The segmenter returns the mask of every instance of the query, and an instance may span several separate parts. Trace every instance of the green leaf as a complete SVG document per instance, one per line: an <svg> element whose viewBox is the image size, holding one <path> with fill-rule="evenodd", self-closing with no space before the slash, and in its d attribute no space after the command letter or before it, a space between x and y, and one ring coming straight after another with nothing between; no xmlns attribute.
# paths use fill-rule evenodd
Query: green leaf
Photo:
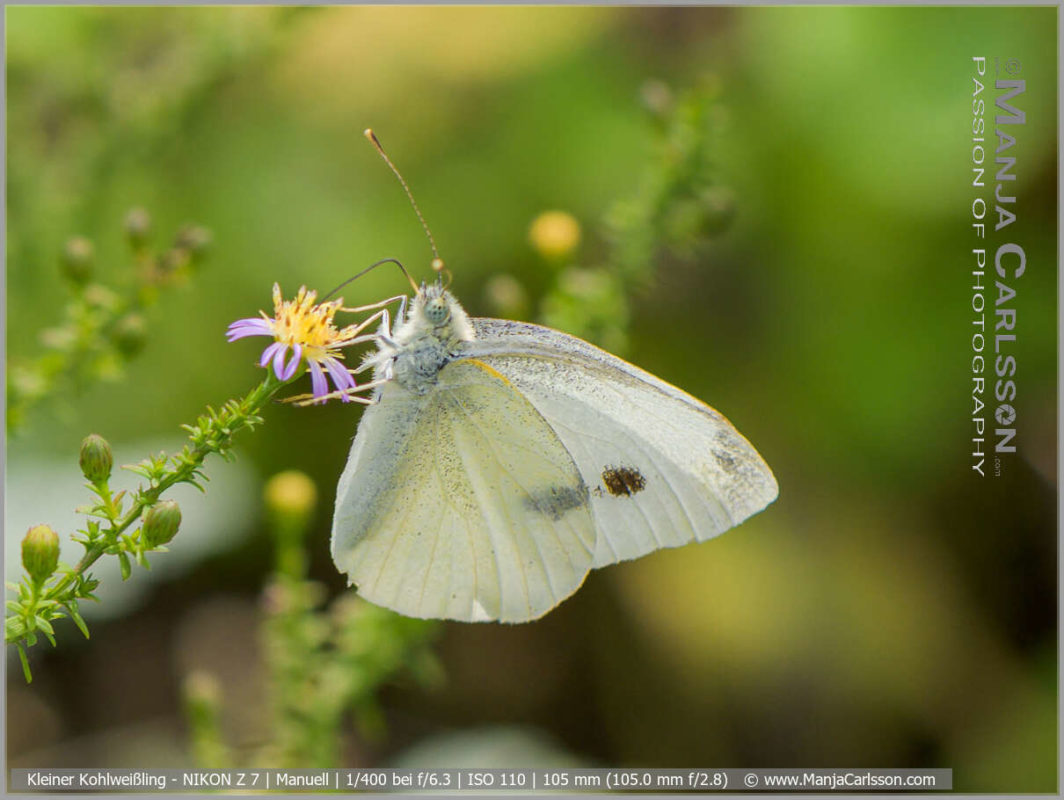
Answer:
<svg viewBox="0 0 1064 800"><path fill-rule="evenodd" d="M91 574L80 576L79 575L77 587L78 586L76 594L79 596L86 596L97 588L99 584L99 580L95 579Z"/></svg>
<svg viewBox="0 0 1064 800"><path fill-rule="evenodd" d="M21 644L16 644L25 679L27 684L32 683L32 674L28 662L27 656Z"/></svg>
<svg viewBox="0 0 1064 800"><path fill-rule="evenodd" d="M90 634L86 624L79 613L76 602L77 601L71 600L66 606L71 619L85 637L86 639L90 638Z"/></svg>
<svg viewBox="0 0 1064 800"><path fill-rule="evenodd" d="M48 636L54 635L54 629L50 622L47 619L40 615L35 615L35 625Z"/></svg>
<svg viewBox="0 0 1064 800"><path fill-rule="evenodd" d="M6 601L6 606L8 610L17 615L21 613L22 609L22 604L14 600Z"/></svg>
<svg viewBox="0 0 1064 800"><path fill-rule="evenodd" d="M118 551L117 554L119 560L122 578L123 581L127 580L131 574L131 566L128 554L124 551Z"/></svg>
<svg viewBox="0 0 1064 800"><path fill-rule="evenodd" d="M7 617L5 621L5 637L8 642L15 641L22 638L25 632L25 626L21 616L17 617Z"/></svg>

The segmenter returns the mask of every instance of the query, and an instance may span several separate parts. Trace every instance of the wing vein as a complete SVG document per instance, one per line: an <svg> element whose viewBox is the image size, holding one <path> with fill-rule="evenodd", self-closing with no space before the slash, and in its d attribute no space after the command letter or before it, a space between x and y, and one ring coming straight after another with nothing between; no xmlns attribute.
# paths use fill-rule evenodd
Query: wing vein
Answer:
<svg viewBox="0 0 1064 800"><path fill-rule="evenodd" d="M488 449L494 456L502 472L506 474L517 487L530 499L531 495L527 488L515 477L511 471L503 462L498 449L490 437L486 435L480 426L476 424L476 417L457 396L453 396L453 400L458 409L473 423L471 427L486 444ZM534 535L529 535L536 550L546 583L553 599L555 599L555 592L538 541ZM527 609L531 614L531 594L528 587L528 576L518 548L518 563L525 595ZM510 522L514 532L519 529L513 525L513 520L505 504L500 504L504 514ZM551 525L552 530L561 545L560 538Z"/></svg>

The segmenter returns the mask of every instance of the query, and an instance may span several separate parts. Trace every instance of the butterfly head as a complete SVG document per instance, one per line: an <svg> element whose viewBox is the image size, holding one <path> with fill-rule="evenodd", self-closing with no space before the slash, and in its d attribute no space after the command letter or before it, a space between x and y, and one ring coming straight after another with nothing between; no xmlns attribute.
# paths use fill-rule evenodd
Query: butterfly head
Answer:
<svg viewBox="0 0 1064 800"><path fill-rule="evenodd" d="M423 311L425 318L434 328L445 325L452 318L452 305L457 303L442 287L438 281L430 287L421 287L425 297L423 304Z"/></svg>
<svg viewBox="0 0 1064 800"><path fill-rule="evenodd" d="M472 326L468 316L461 305L445 287L441 281L438 280L430 284L422 284L411 305L408 320L416 329L433 336L449 345L461 341L468 341L474 338Z"/></svg>

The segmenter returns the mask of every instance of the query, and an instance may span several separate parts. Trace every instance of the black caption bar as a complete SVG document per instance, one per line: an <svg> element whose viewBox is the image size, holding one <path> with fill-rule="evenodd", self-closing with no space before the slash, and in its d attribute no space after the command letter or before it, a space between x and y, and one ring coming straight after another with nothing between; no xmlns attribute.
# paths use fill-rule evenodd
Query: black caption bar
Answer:
<svg viewBox="0 0 1064 800"><path fill-rule="evenodd" d="M268 791L282 793L315 790L410 793L560 791L676 792L759 791L947 791L952 789L952 769L681 769L378 769L283 770L277 769L179 770L91 769L11 769L10 790L20 792L88 792L187 793L232 790Z"/></svg>

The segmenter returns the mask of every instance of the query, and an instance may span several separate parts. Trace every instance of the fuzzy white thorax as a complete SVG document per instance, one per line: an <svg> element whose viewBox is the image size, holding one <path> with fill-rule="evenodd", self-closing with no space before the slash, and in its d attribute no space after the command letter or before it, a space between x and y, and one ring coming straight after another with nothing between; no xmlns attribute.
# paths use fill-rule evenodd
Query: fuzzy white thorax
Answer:
<svg viewBox="0 0 1064 800"><path fill-rule="evenodd" d="M452 357L459 344L475 339L474 328L466 312L455 298L438 283L422 286L408 308L404 319L397 320L393 331L382 331L377 340L378 351L367 355L363 363L373 365L375 380L395 380L405 388L422 394L435 382L436 374Z"/></svg>

